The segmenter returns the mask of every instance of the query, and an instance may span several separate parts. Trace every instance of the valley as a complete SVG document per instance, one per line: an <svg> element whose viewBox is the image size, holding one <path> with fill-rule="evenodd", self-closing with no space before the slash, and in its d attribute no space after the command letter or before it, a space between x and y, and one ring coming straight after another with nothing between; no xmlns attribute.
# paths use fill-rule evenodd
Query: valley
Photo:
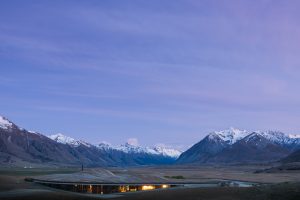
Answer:
<svg viewBox="0 0 300 200"><path fill-rule="evenodd" d="M194 199L200 197L200 199L238 199L243 198L250 199L254 197L258 199L283 199L296 199L300 197L299 184L297 183L300 179L300 171L291 170L278 173L268 172L256 173L257 169L265 169L273 166L217 166L213 167L183 166L177 167L173 166L153 167L115 168L85 168L83 172L75 168L69 169L0 169L0 199L39 199L41 195L48 199L113 199L152 199L158 197L161 199ZM89 194L72 192L50 187L33 182L24 181L25 178L31 178L40 180L73 182L75 183L82 182L102 182L119 183L121 180L127 184L140 183L147 185L154 182L181 184L187 183L210 184L232 180L255 183L254 187L239 187L235 186L231 187L227 186L202 187L198 186L192 187L178 187L161 190L155 190L138 192L103 194ZM182 176L179 180L171 177ZM17 172L14 174L10 172Z"/></svg>
<svg viewBox="0 0 300 200"><path fill-rule="evenodd" d="M1 163L0 174L1 183L0 188L0 199L33 199L43 196L49 199L104 199L108 198L125 199L154 199L158 194L160 199L182 199L185 193L191 200L201 196L206 199L237 199L244 198L269 199L274 196L289 199L299 196L300 164L299 159L300 139L298 135L290 135L276 131L260 131L252 132L231 128L227 130L212 132L184 152L162 146L144 147L128 143L118 146L114 146L107 143L93 144L66 136L62 134L47 136L43 134L21 128L2 116L0 122L0 141L1 145L0 158Z"/></svg>
<svg viewBox="0 0 300 200"><path fill-rule="evenodd" d="M124 200L300 200L300 56L300 25L300 0L181 0L177 1L167 0L43 0L0 0L0 200L92 200L101 199Z"/></svg>

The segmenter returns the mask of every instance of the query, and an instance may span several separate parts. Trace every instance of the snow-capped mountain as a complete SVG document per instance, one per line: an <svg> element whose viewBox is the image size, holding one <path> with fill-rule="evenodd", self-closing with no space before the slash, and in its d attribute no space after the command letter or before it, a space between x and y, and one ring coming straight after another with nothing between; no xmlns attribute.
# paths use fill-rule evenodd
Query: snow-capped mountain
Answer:
<svg viewBox="0 0 300 200"><path fill-rule="evenodd" d="M12 122L1 116L0 137L0 164L4 166L24 166L24 164L36 165L75 166L81 166L82 162L86 166L130 166L170 164L174 163L176 158L163 155L148 147L141 147L136 145L130 144L121 145L116 148L107 143L103 143L97 146L90 144L86 142L69 137L62 134L58 134L50 136L46 136L37 132L27 130L19 127Z"/></svg>
<svg viewBox="0 0 300 200"><path fill-rule="evenodd" d="M289 136L288 134L289 138L295 139L300 138L300 134L289 134Z"/></svg>
<svg viewBox="0 0 300 200"><path fill-rule="evenodd" d="M290 135L281 132L279 131L272 131L268 130L270 131L256 131L252 133L260 136L265 138L270 141L281 146L287 147L291 147L292 148L296 146L300 145L300 135L296 135L288 134Z"/></svg>
<svg viewBox="0 0 300 200"><path fill-rule="evenodd" d="M67 145L75 149L80 149L80 152L93 153L95 157L101 159L105 158L109 159L107 164L114 166L120 166L141 165L164 164L169 164L175 161L175 159L167 156L162 155L158 153L152 149L147 147L141 147L137 145L128 143L124 144L125 145L114 146L107 142L102 142L97 145L93 145L81 140L77 140L73 138L66 136L62 134L55 134L57 135L47 136L52 140L61 144Z"/></svg>
<svg viewBox="0 0 300 200"><path fill-rule="evenodd" d="M150 154L162 156L166 157L170 157L175 159L179 157L179 156L182 152L178 150L168 147L162 144L156 145L153 147L143 147L136 145L131 144L127 142L124 145L114 146L109 143L105 142L103 142L97 145L98 148L106 150L114 150L121 151L128 154Z"/></svg>
<svg viewBox="0 0 300 200"><path fill-rule="evenodd" d="M280 144L291 144L295 138L292 138L288 135L284 133L277 131L256 131L255 133L260 135L265 138L275 143Z"/></svg>
<svg viewBox="0 0 300 200"><path fill-rule="evenodd" d="M115 149L121 151L125 152L126 153L146 153L155 154L155 152L151 150L151 149L147 147L143 147L135 145L129 144L131 143L126 142L124 145L116 146Z"/></svg>
<svg viewBox="0 0 300 200"><path fill-rule="evenodd" d="M300 134L289 134L289 138L293 139L297 139L300 138Z"/></svg>
<svg viewBox="0 0 300 200"><path fill-rule="evenodd" d="M277 132L267 131L269 132L254 132L245 137L229 147L225 149L209 161L211 162L226 163L260 163L277 161L286 156L290 154L294 150L286 142L283 135Z"/></svg>
<svg viewBox="0 0 300 200"><path fill-rule="evenodd" d="M118 146L114 146L106 142L95 145L60 134L50 136L46 136L40 133L20 128L11 121L4 117L0 116L0 164L16 165L20 162L61 165L80 165L84 163L88 166L130 166L145 165L172 164L177 159L177 164L196 163L230 163L263 162L274 161L279 160L291 153L300 149L300 135L288 135L278 131L257 131L253 132L231 128L227 130L211 132L199 142L194 145L183 153L168 146L162 144L151 147L145 147L139 146L136 138L131 138L127 143Z"/></svg>
<svg viewBox="0 0 300 200"><path fill-rule="evenodd" d="M5 129L7 129L12 128L13 124L13 123L9 121L9 120L2 116L0 116L0 128Z"/></svg>
<svg viewBox="0 0 300 200"><path fill-rule="evenodd" d="M221 139L228 144L233 144L239 140L240 140L251 133L247 132L249 131L244 130L240 130L232 127L227 130L220 131L216 131L209 134L210 138L217 136Z"/></svg>
<svg viewBox="0 0 300 200"><path fill-rule="evenodd" d="M51 139L59 143L66 144L76 147L78 147L80 145L91 146L90 144L84 141L80 140L75 140L75 139L64 135L60 133L59 133L57 134L56 134L48 136Z"/></svg>
<svg viewBox="0 0 300 200"><path fill-rule="evenodd" d="M270 131L272 130L264 131L256 131L252 132L244 130L240 130L235 128L229 128L231 129L220 131L216 131L209 134L209 138L211 139L215 139L217 138L222 140L227 143L227 144L232 145L238 141L246 138L247 137L248 140L252 138L246 136L253 136L258 135L270 141L279 145L286 146L297 144L300 144L300 135L295 135L289 134L289 135L279 131Z"/></svg>
<svg viewBox="0 0 300 200"><path fill-rule="evenodd" d="M2 129L12 132L17 130L20 131L24 131L34 134L40 135L40 133L33 131L28 131L25 129L18 126L8 119L6 117L0 116L0 129Z"/></svg>
<svg viewBox="0 0 300 200"><path fill-rule="evenodd" d="M128 142L122 145L114 146L111 144L107 142L101 142L101 143L97 145L93 145L81 140L77 140L59 133L60 134L58 134L47 136L51 139L56 142L63 144L69 145L73 147L79 147L80 145L84 145L84 146L93 148L93 147L105 152L108 154L120 152L130 155L136 154L143 155L147 155L171 159L176 160L174 159L178 158L181 153L180 151L161 145L156 145L156 146L152 148L148 147L143 147L139 146L136 144Z"/></svg>
<svg viewBox="0 0 300 200"><path fill-rule="evenodd" d="M178 159L176 163L191 163L195 162L204 163L208 161L211 158L219 153L224 149L240 140L250 133L249 132L244 130L240 130L235 128L229 128L229 129L221 131L215 131L210 133L203 139L199 142L194 145L189 149L181 154Z"/></svg>
<svg viewBox="0 0 300 200"><path fill-rule="evenodd" d="M154 146L153 150L157 152L162 155L171 157L176 158L178 158L182 152L183 151L180 151L171 147L167 146L163 144L158 144Z"/></svg>
<svg viewBox="0 0 300 200"><path fill-rule="evenodd" d="M55 141L40 133L32 131L27 131L26 129L20 128L15 124L7 119L2 117L1 119L0 136L0 164L3 166L18 166L18 167L30 164L31 165L41 166L54 165L73 166L77 166L84 162L88 166L104 166L108 165L113 164L111 160L103 157L100 151L89 148L81 145L80 148L76 148L70 145L63 144Z"/></svg>
<svg viewBox="0 0 300 200"><path fill-rule="evenodd" d="M99 143L96 147L103 150L109 150L114 149L112 145L109 143L104 141L100 143Z"/></svg>
<svg viewBox="0 0 300 200"><path fill-rule="evenodd" d="M202 140L182 154L177 161L179 163L196 163L223 162L229 163L232 162L262 162L278 160L292 152L300 148L300 137L297 135L288 135L278 131L257 131L253 132L247 131L242 131L231 127L230 129L222 131L216 131L209 134Z"/></svg>
<svg viewBox="0 0 300 200"><path fill-rule="evenodd" d="M204 163L212 157L219 153L220 152L225 148L229 146L229 144L225 141L217 134L213 132L209 134L200 141L184 152L180 155L176 162L179 164L194 163Z"/></svg>

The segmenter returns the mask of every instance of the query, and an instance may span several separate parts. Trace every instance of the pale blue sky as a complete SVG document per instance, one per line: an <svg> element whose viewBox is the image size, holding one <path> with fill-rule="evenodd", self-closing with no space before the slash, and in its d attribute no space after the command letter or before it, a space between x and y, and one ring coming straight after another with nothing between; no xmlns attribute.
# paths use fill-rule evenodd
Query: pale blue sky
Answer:
<svg viewBox="0 0 300 200"><path fill-rule="evenodd" d="M143 0L61 1L57 0L41 1L6 0L0 3L0 113L28 129L40 131L46 134L61 132L73 137L95 143L105 140L117 144L122 143L129 138L137 138L142 145L149 145L157 143L190 145L198 141L209 131L223 129L233 126L244 129L272 129L284 131L288 133L300 133L300 26L299 1L261 0L254 1L218 0L185 0L179 1Z"/></svg>

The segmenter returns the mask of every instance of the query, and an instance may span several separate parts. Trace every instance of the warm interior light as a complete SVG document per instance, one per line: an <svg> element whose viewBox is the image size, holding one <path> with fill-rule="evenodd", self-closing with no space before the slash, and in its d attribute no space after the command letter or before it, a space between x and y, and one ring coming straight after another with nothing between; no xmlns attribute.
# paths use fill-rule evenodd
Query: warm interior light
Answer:
<svg viewBox="0 0 300 200"><path fill-rule="evenodd" d="M87 189L88 194L89 193L92 193L92 185L89 185Z"/></svg>
<svg viewBox="0 0 300 200"><path fill-rule="evenodd" d="M119 188L119 192L127 192L127 187L125 186L120 186Z"/></svg>
<svg viewBox="0 0 300 200"><path fill-rule="evenodd" d="M168 185L164 185L166 184L162 185L162 188L168 188L170 186Z"/></svg>
<svg viewBox="0 0 300 200"><path fill-rule="evenodd" d="M151 185L143 185L142 188L142 190L151 190L155 189L155 186Z"/></svg>

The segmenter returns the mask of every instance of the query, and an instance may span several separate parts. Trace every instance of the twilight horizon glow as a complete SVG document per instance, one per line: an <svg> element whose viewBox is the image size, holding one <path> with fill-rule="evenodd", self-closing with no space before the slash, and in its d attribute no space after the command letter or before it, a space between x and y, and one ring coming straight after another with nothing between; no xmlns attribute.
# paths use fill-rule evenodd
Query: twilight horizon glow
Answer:
<svg viewBox="0 0 300 200"><path fill-rule="evenodd" d="M210 131L225 129L232 126L249 130L279 130L287 133L300 134L300 58L298 54L300 47L300 16L298 9L300 5L298 1L246 0L218 1L193 0L177 1L78 1L32 1L13 0L0 3L0 114L27 129L34 130L47 134L62 133L72 137L92 142L107 141L118 145L129 139L147 145L158 143L176 146L188 146L198 141Z"/></svg>

